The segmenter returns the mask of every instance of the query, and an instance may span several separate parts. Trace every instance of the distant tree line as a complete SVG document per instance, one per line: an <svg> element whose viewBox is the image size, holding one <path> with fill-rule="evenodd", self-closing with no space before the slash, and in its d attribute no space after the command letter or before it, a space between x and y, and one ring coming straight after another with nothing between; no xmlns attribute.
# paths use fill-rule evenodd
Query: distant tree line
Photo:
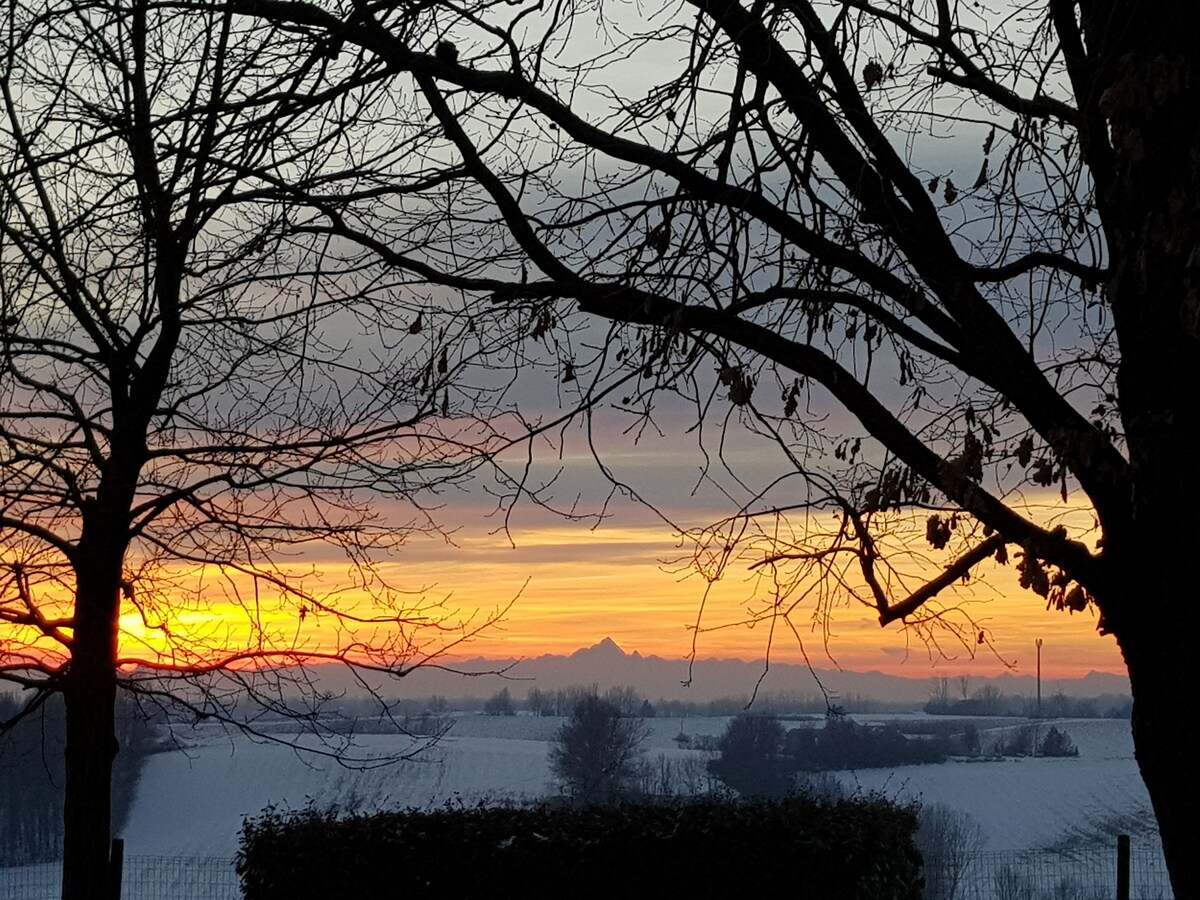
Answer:
<svg viewBox="0 0 1200 900"><path fill-rule="evenodd" d="M680 734L680 747L708 751L709 760L699 755L672 759L661 753L655 761L646 762L642 748L648 733L641 716L625 713L609 699L596 693L580 694L566 722L560 728L550 752L550 764L563 796L577 803L614 802L638 797L712 794L731 790L743 797L779 798L796 792L810 772L943 762L950 751L950 741L943 737L909 739L894 725L880 727L864 726L840 716L829 716L824 728L804 727L787 730L775 715L742 713L730 719L721 737L695 742ZM822 795L838 793L825 782L814 783Z"/></svg>
<svg viewBox="0 0 1200 900"><path fill-rule="evenodd" d="M896 724L877 726L863 725L841 715L828 715L823 728L812 725L786 729L774 715L743 713L730 721L715 746L716 753L708 768L726 785L745 797L782 797L795 790L798 776L806 773L940 763L950 755L952 747L948 737L911 738L904 735Z"/></svg>
<svg viewBox="0 0 1200 900"><path fill-rule="evenodd" d="M532 715L568 717L576 702L583 697L595 694L616 706L623 715L650 718L732 717L741 714L752 704L757 713L784 717L799 716L823 716L832 709L840 712L865 714L912 710L913 703L881 701L859 694L850 694L845 697L808 692L786 691L763 691L752 697L747 694L725 696L699 701L659 698L651 700L631 686L615 686L601 692L596 684L588 686L574 686L552 690L532 688L527 693L525 707Z"/></svg>
<svg viewBox="0 0 1200 900"><path fill-rule="evenodd" d="M601 693L597 685L586 686L574 686L552 690L542 690L536 687L529 690L526 700L527 709L535 716L571 716L579 702L594 697L598 697L614 708L620 716L628 717L655 718L658 714L657 704L652 703L631 686L614 686Z"/></svg>
<svg viewBox="0 0 1200 900"><path fill-rule="evenodd" d="M1021 757L1028 756L1053 757L1077 757L1080 753L1066 730L1053 725L1044 730L1032 725L1024 725L1019 727L1001 732L991 744L990 755L995 756Z"/></svg>
<svg viewBox="0 0 1200 900"><path fill-rule="evenodd" d="M65 720L65 711L61 696L56 694L31 714L0 733L0 853L0 866L24 865L62 858ZM121 749L113 765L113 829L119 829L128 818L145 759L159 748L154 725L148 721L133 698L121 694L116 715L116 734ZM24 706L10 694L0 694L0 723L9 722Z"/></svg>
<svg viewBox="0 0 1200 900"><path fill-rule="evenodd" d="M975 723L945 723L953 727L940 730L924 729L922 734L905 734L899 722L867 726L840 715L828 715L822 728L811 725L786 729L775 716L745 713L731 719L722 735L712 745L714 754L707 767L722 783L744 797L782 797L804 785L806 773L943 763L950 756L1022 756L1075 757L1080 753L1066 730L1053 726L1045 728L1029 725L999 731L986 746Z"/></svg>
<svg viewBox="0 0 1200 900"><path fill-rule="evenodd" d="M558 731L550 752L550 766L564 798L580 804L616 802L636 798L694 796L732 791L744 798L778 798L801 792L837 796L839 785L815 773L942 763L950 756L1078 756L1078 750L1064 729L1031 725L998 729L985 740L974 722L945 720L915 724L910 734L904 732L909 723L861 724L841 714L828 714L821 728L816 721L789 730L776 715L744 712L730 718L720 736L678 734L679 748L704 751L708 759L699 754L673 758L660 753L656 760L646 761L643 746L649 733L631 698L623 710L610 696L585 690L577 695L570 715Z"/></svg>
<svg viewBox="0 0 1200 900"><path fill-rule="evenodd" d="M803 727L787 731L783 752L796 768L803 771L819 771L876 768L944 762L952 751L951 743L943 738L911 738L903 734L896 723L876 726L860 724L844 716L829 716L823 728Z"/></svg>
<svg viewBox="0 0 1200 900"><path fill-rule="evenodd" d="M701 701L660 698L652 699L627 684L602 690L595 684L550 689L530 687L522 698L508 685L487 696L433 696L401 698L334 696L326 698L319 716L334 730L364 732L375 730L370 721L379 720L379 731L397 731L390 718L413 724L454 713L473 712L505 716L523 713L547 717L568 717L578 699L595 693L618 707L624 715L636 715L646 718L734 717L751 706L751 695L729 695ZM1037 700L1025 696L1007 695L991 684L971 690L968 679L945 679L936 682L923 709L935 715L1034 717ZM830 711L848 714L881 714L912 711L913 702L883 701L859 694L835 695L796 691L761 692L752 698L755 712L785 718L804 716L824 717ZM1104 695L1083 699L1057 692L1042 699L1042 718L1128 718L1132 700L1126 695ZM246 712L262 716L261 710L248 708ZM962 683L968 686L963 696Z"/></svg>
<svg viewBox="0 0 1200 900"><path fill-rule="evenodd" d="M613 687L602 692L594 684L549 690L535 687L527 691L524 707L532 715L566 717L580 698L592 694L601 695L627 715L674 718L709 717L732 717L743 713L752 704L756 713L781 717L810 716L822 717L831 712L849 714L874 714L911 711L914 703L898 701L883 701L860 694L840 696L794 691L762 692L752 698L748 695L731 695L700 701L659 698L650 700L630 686ZM925 712L939 715L1036 717L1037 699L1020 695L1007 695L994 685L986 684L971 691L969 679L939 679L923 708ZM1086 698L1074 697L1059 691L1043 698L1041 708L1042 718L1129 718L1133 699L1127 695L1109 694ZM469 698L455 700L456 709L494 708L507 688L485 701Z"/></svg>
<svg viewBox="0 0 1200 900"><path fill-rule="evenodd" d="M933 715L1038 717L1043 718L1129 718L1132 711L1132 698L1127 695L1103 695L1087 698L1073 697L1059 691L1044 697L1039 704L1036 698L1020 695L1005 695L996 685L986 684L972 691L967 677L952 679L944 677L935 680L923 708L926 713Z"/></svg>
<svg viewBox="0 0 1200 900"><path fill-rule="evenodd" d="M509 690L506 686L484 702L483 711L486 715L495 716L516 716L516 706Z"/></svg>

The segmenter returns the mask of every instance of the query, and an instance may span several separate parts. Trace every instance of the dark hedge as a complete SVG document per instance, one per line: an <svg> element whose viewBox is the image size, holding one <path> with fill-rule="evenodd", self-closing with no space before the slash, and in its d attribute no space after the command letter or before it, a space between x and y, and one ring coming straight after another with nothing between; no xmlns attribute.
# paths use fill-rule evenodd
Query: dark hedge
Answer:
<svg viewBox="0 0 1200 900"><path fill-rule="evenodd" d="M719 802L595 807L487 808L340 817L313 811L285 816L271 812L244 824L238 860L245 900L381 900L385 898L530 897L602 898L621 897L738 897L769 890L774 895L844 900L917 900L921 896L920 858L911 840L917 823L913 810L875 799L822 804L806 798L772 803L736 804Z"/></svg>

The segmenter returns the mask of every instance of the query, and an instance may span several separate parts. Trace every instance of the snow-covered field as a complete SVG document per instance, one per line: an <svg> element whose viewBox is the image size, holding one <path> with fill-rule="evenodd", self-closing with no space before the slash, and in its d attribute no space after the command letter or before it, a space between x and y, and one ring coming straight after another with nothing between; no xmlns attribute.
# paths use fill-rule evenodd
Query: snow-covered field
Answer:
<svg viewBox="0 0 1200 900"><path fill-rule="evenodd" d="M1150 801L1136 765L1128 721L1085 718L1052 723L1068 732L1081 753L1078 758L1024 758L989 761L950 761L936 766L909 766L888 770L867 770L842 775L843 783L868 791L875 790L897 799L916 799L926 803L942 803L971 816L984 830L987 850L1020 850L1049 847L1098 836L1111 829L1133 833L1135 842L1154 826ZM977 720L985 746L994 730L989 730L986 718Z"/></svg>
<svg viewBox="0 0 1200 900"><path fill-rule="evenodd" d="M533 800L553 790L548 755L560 718L460 716L441 743L420 758L367 769L346 768L335 760L213 732L188 732L188 747L149 758L123 835L127 860L125 896L139 900L162 897L167 889L177 900L231 900L238 895L237 880L228 859L236 853L242 821L270 807L298 810L308 807L351 809L428 808L503 799ZM1011 851L1090 842L1111 846L1110 833L1132 833L1135 849L1154 847L1148 797L1138 775L1127 721L1070 720L1053 723L1067 730L1081 752L1078 758L980 761L839 773L838 777L850 790L879 791L895 799L945 804L972 817L981 826L987 851ZM719 736L728 720L721 718L650 719L647 758L653 765L661 755L673 761L693 760L692 772L701 771L708 756L702 751L678 749L676 734ZM56 866L0 870L0 899L48 900L58 895ZM409 750L411 743L400 736L368 735L355 738L354 753L368 759L385 760ZM989 900L995 896L993 868L1012 858L979 856L965 884ZM1081 870L1076 882L1101 890L1111 874L1111 860L1103 856ZM1038 896L1066 896L1055 879L1066 877L1068 861L1053 856ZM977 719L984 746L1013 724ZM1146 897L1170 895L1157 888Z"/></svg>
<svg viewBox="0 0 1200 900"><path fill-rule="evenodd" d="M125 831L127 855L231 856L236 852L241 822L270 806L285 809L334 806L340 809L423 808L496 799L534 799L552 790L547 751L561 720L549 718L461 716L446 737L421 758L364 770L349 769L332 760L231 736L200 737L186 752L176 751L150 757ZM1066 728L1081 751L1077 759L1027 759L969 762L844 773L839 777L851 788L881 791L889 797L944 803L973 817L983 827L987 850L1007 850L1051 846L1075 836L1098 833L1118 822L1128 827L1148 818L1149 801L1137 771L1127 721L1072 720L1055 724ZM679 733L719 735L727 721L719 718L649 719L648 759L705 757L700 751L678 749L673 738ZM369 734L355 739L356 751L380 760L408 749L405 737ZM989 720L978 720L986 738Z"/></svg>
<svg viewBox="0 0 1200 900"><path fill-rule="evenodd" d="M269 807L298 810L311 806L343 809L426 808L499 799L535 799L553 790L547 753L561 719L464 715L436 747L418 759L363 770L348 768L331 759L217 733L189 732L189 748L151 756L139 786L130 819L122 831L126 842L126 896L138 900L163 897L166 889L176 900L233 900L238 894L237 880L228 859L236 853L241 822ZM1127 721L1070 720L1053 723L1067 730L1081 752L1078 758L981 761L840 773L838 777L850 790L879 791L890 797L945 804L969 815L982 827L987 851L1015 851L1096 840L1111 846L1107 833L1133 833L1135 849L1154 847L1148 797L1138 775ZM720 718L650 719L647 759L695 760L694 770L708 759L702 751L678 749L676 734L719 736L728 720ZM1040 896L1077 896L1062 891L1066 876L1101 893L1111 879L1111 859L1102 853L1090 864L1055 856L1024 872L1029 879L1040 873ZM56 865L0 870L0 899L45 900L58 896ZM996 866L1009 864L1014 856L977 856L963 885L968 897L994 899ZM355 739L355 753L382 761L411 748L407 738L370 734ZM977 719L984 746L1013 724ZM1158 887L1143 896L1169 897L1160 865Z"/></svg>

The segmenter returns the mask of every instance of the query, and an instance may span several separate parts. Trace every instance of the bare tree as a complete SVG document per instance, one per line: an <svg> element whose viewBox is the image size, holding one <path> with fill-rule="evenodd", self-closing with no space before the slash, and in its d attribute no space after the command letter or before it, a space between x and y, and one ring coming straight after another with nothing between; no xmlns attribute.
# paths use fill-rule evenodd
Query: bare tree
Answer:
<svg viewBox="0 0 1200 900"><path fill-rule="evenodd" d="M648 421L665 391L683 395L712 432L756 431L779 446L779 478L745 487L729 517L696 535L696 565L710 581L740 559L764 575L757 617L784 634L813 616L824 622L841 603L860 602L884 625L903 621L939 650L945 640L987 649L989 636L960 604L961 582L1011 558L1035 604L1095 615L1122 648L1135 698L1132 729L1178 895L1200 895L1187 798L1199 789L1197 770L1178 748L1196 745L1196 718L1176 715L1173 698L1197 677L1188 659L1198 624L1190 515L1200 501L1194 435L1200 432L1200 166L1200 50L1193 38L1200 14L1192 0L1050 0L991 8L952 0L686 0L649 14L613 4L475 2L432 6L228 0L260 21L288 23L313 43L363 47L395 73L394 89L435 122L418 163L396 159L393 201L350 204L336 233L400 267L475 293L483 310L505 304L530 340L556 351L561 395L586 409L611 401ZM487 257L425 253L421 241L451 235ZM425 207L404 202L424 189Z"/></svg>
<svg viewBox="0 0 1200 900"><path fill-rule="evenodd" d="M516 716L516 708L510 692L507 687L495 693L484 702L483 711L487 716Z"/></svg>
<svg viewBox="0 0 1200 900"><path fill-rule="evenodd" d="M464 360L484 347L462 319L433 317L439 298L411 290L401 279L338 264L340 247L309 229L327 195L341 195L371 171L370 132L395 114L382 67L360 54L337 60L286 28L239 20L232 11L130 0L108 3L68 0L5 5L0 60L0 679L23 690L23 702L3 724L13 724L61 692L66 708L64 899L106 897L117 689L206 718L231 718L246 689L279 711L304 684L295 666L330 661L397 677L434 658L483 623L456 623L452 609L396 584L381 564L410 536L436 529L428 511L435 491L455 484L462 460L489 446L486 432L457 413L471 403L453 384ZM324 580L323 559L350 573L344 584ZM320 697L310 693L309 722L319 725Z"/></svg>
<svg viewBox="0 0 1200 900"><path fill-rule="evenodd" d="M569 718L560 728L550 752L551 769L561 786L572 799L580 803L610 803L627 796L636 785L640 771L638 764L647 732L644 723L639 719L622 715L617 707L591 692L577 700Z"/></svg>
<svg viewBox="0 0 1200 900"><path fill-rule="evenodd" d="M943 804L928 804L922 806L918 815L918 829L914 840L923 858L924 900L956 900L967 871L975 856L983 849L984 837L981 827L969 815L957 811Z"/></svg>
<svg viewBox="0 0 1200 900"><path fill-rule="evenodd" d="M547 691L543 691L537 687L533 687L528 691L527 696L526 703L529 710L533 715L540 717L554 714L554 702L552 694Z"/></svg>
<svg viewBox="0 0 1200 900"><path fill-rule="evenodd" d="M949 677L942 676L933 680L929 693L929 698L925 706L926 711L934 710L943 712L948 711L951 706Z"/></svg>

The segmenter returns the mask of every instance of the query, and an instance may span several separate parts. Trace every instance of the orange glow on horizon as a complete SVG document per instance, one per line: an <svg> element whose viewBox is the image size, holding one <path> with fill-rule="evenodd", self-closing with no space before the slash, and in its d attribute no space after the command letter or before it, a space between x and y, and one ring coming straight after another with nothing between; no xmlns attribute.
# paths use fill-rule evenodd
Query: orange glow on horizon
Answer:
<svg viewBox="0 0 1200 900"><path fill-rule="evenodd" d="M662 564L682 552L661 527L580 529L564 525L517 533L516 548L489 534L458 538L458 547L412 544L398 561L381 566L381 577L389 584L412 592L403 601L427 603L426 614L444 617L445 633L419 629L413 634L430 640L425 653L450 643L450 657L528 658L547 654L565 655L610 636L627 652L681 659L691 653L693 632L705 587L701 579L681 574ZM766 624L741 625L754 585L743 569L733 569L710 590L695 647L698 656L761 660L770 640L772 657L776 662L810 662L819 668L874 670L913 678L963 674L1032 673L1035 639L1043 638L1043 675L1048 678L1076 678L1092 671L1123 673L1123 664L1113 639L1096 634L1094 611L1074 615L1045 608L1044 601L1018 586L1015 567L989 562L982 565L966 609L996 650L942 641L944 657L899 623L882 629L869 608L847 604L835 610L827 636L819 623L800 621L799 639L780 625L772 639ZM330 615L315 615L300 629L294 605L275 609L270 620L279 643L295 638L308 648L346 646L349 631L333 629ZM373 607L359 589L337 589L337 581L346 577L346 565L325 564L304 582L310 587L320 584L330 604L363 612ZM245 618L244 607L226 601L191 619L215 627ZM452 644L511 604L502 619L460 644Z"/></svg>
<svg viewBox="0 0 1200 900"><path fill-rule="evenodd" d="M464 541L458 550L430 561L413 547L412 562L397 565L397 574L416 571L436 595L440 590L453 606L468 609L518 598L507 618L466 644L456 656L513 657L566 654L610 636L625 652L681 659L692 651L693 627L706 589L703 580L674 572L661 561L679 556L679 548L662 529L601 529L592 533L564 528L526 532L517 537L517 549ZM995 651L943 641L943 657L898 623L882 628L869 608L848 604L836 610L827 636L819 623L800 622L799 640L781 624L772 639L767 624L741 625L753 587L744 570L732 570L710 590L695 647L697 656L761 661L770 640L773 661L803 663L806 655L814 667L881 672L915 678L963 674L1033 674L1036 638L1043 638L1042 668L1045 678L1078 678L1092 671L1124 674L1124 665L1113 638L1097 635L1094 610L1073 614L1046 609L1044 600L1018 586L1015 568L987 562L980 569L977 588L965 607L973 620L986 629Z"/></svg>
<svg viewBox="0 0 1200 900"><path fill-rule="evenodd" d="M316 606L248 578L211 568L162 567L156 593L138 597L145 617L127 599L121 610L121 656L180 666L207 662L247 649L268 651L268 660L283 661L308 653L333 654L371 643L384 651L378 659L447 652L451 658L520 658L569 653L610 636L627 652L681 659L693 650L693 630L706 588L702 579L672 571L662 563L683 553L663 526L583 528L562 524L515 533L516 548L490 533L459 534L456 548L432 541L411 543L398 560L379 565L380 580L405 593L370 591L352 582L348 563L317 562L293 573L297 585L318 602ZM1015 568L988 561L978 571L967 610L995 649L943 642L944 657L899 624L881 629L871 611L856 604L836 608L827 634L820 623L797 617L798 637L780 624L772 638L767 623L745 627L745 602L754 599L754 585L743 567L730 570L709 592L695 648L698 657L761 660L770 642L773 660L847 670L880 672L912 678L1033 673L1035 639L1043 638L1042 669L1045 678L1077 678L1094 671L1124 674L1123 662L1112 638L1097 636L1093 611L1073 615L1045 609L1044 601L1018 586ZM322 603L373 621L350 626L319 608ZM385 620L390 616L411 620L405 633ZM462 640L511 604L501 620Z"/></svg>

